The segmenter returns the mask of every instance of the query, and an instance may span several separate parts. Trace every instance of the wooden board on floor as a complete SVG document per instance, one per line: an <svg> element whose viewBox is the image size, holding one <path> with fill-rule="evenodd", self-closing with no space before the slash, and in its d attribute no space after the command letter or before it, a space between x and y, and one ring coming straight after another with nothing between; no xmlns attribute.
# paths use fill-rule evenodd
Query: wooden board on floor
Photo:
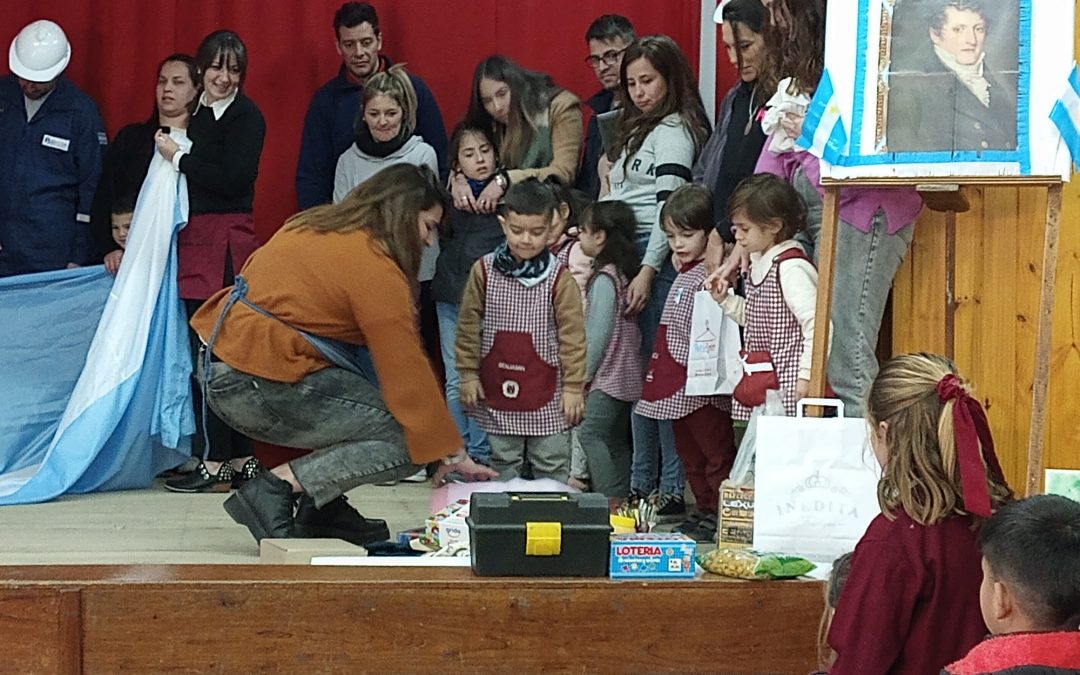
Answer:
<svg viewBox="0 0 1080 675"><path fill-rule="evenodd" d="M541 578L477 578L468 569L229 566L50 566L0 567L0 618L0 652L18 672L49 671L62 658L75 665L59 672L122 672L391 672L442 673L551 672L806 673L815 668L818 624L823 607L821 582L735 582L709 576L691 582L614 582L607 579ZM67 648L69 656L43 662L11 643L34 626L8 632L7 624L32 615L49 626L61 613L57 598L60 593L76 594L81 605L81 637L42 629L57 654Z"/></svg>

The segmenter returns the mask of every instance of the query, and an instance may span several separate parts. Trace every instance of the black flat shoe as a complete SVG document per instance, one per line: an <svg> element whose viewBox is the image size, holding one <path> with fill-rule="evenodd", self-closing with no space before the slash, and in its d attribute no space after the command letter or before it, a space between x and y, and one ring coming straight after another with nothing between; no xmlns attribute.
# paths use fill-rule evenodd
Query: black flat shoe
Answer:
<svg viewBox="0 0 1080 675"><path fill-rule="evenodd" d="M294 495L291 485L268 471L265 471L243 485L223 503L223 507L234 521L247 527L257 542L265 538L289 538L293 536L294 524L294 506L298 495Z"/></svg>
<svg viewBox="0 0 1080 675"><path fill-rule="evenodd" d="M377 519L367 519L348 503L344 495L328 503L321 508L316 508L313 500L308 495L302 495L296 513L293 537L300 538L332 538L341 539L360 546L364 546L377 541L389 540L389 530L385 520Z"/></svg>
<svg viewBox="0 0 1080 675"><path fill-rule="evenodd" d="M257 476L265 470L257 458L253 457L246 461L240 470L235 473L232 483L232 488L238 488Z"/></svg>
<svg viewBox="0 0 1080 675"><path fill-rule="evenodd" d="M204 463L201 460L195 470L189 473L167 480L163 486L170 491L182 493L218 493L227 492L231 489L236 472L228 462L223 463L216 474L211 474Z"/></svg>

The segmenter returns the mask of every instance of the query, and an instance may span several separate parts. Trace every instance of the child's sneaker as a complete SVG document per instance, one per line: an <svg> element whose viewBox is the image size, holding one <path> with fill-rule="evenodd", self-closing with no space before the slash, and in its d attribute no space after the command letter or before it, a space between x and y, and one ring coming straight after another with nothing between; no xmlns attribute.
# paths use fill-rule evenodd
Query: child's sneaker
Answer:
<svg viewBox="0 0 1080 675"><path fill-rule="evenodd" d="M648 499L649 493L635 488L631 488L626 499L627 506L636 507L640 502Z"/></svg>
<svg viewBox="0 0 1080 675"><path fill-rule="evenodd" d="M654 505L656 508L656 517L658 523L667 523L679 521L686 516L686 508L684 499L682 495L670 493L660 493L654 500Z"/></svg>

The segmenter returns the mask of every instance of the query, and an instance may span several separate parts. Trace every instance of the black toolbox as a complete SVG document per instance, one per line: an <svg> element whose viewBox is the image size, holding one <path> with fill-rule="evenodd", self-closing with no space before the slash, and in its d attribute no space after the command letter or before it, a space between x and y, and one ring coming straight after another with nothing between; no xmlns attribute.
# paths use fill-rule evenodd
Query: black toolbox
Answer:
<svg viewBox="0 0 1080 675"><path fill-rule="evenodd" d="M598 493L567 494L561 493L479 493L472 494L468 520L472 570L479 576L607 576L610 549L610 527L608 498Z"/></svg>

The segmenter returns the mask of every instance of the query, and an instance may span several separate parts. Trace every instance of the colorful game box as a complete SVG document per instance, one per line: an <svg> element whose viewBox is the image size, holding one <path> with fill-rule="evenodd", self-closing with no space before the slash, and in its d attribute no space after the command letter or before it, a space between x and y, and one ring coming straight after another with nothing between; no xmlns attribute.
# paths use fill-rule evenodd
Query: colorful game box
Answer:
<svg viewBox="0 0 1080 675"><path fill-rule="evenodd" d="M637 534L615 535L611 539L610 577L614 579L642 579L647 578L660 579L695 578L695 564L696 542L681 533L635 533Z"/></svg>

